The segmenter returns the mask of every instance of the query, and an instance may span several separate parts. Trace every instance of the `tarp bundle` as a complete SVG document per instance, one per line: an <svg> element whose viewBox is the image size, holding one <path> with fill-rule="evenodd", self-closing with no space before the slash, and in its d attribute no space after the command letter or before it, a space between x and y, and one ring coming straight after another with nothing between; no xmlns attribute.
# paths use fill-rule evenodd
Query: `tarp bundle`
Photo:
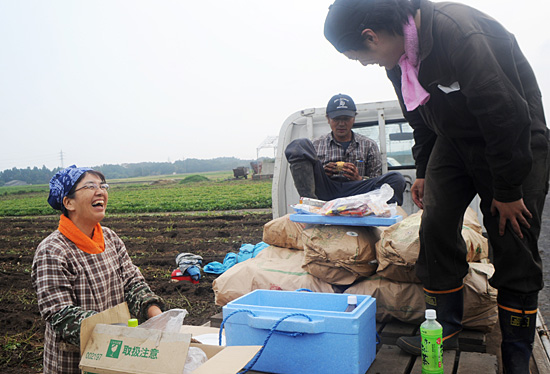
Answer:
<svg viewBox="0 0 550 374"><path fill-rule="evenodd" d="M222 263L215 261L208 263L204 268L204 272L214 274L221 274L223 273L236 264L247 260L255 257L265 248L269 245L263 242L260 242L255 245L249 244L245 244L241 245L239 252L235 253L231 252L227 253Z"/></svg>

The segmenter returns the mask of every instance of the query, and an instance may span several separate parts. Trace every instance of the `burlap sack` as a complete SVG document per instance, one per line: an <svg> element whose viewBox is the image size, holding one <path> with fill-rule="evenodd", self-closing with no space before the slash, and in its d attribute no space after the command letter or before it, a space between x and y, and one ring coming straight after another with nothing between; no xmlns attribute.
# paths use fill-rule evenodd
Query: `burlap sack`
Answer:
<svg viewBox="0 0 550 374"><path fill-rule="evenodd" d="M494 268L492 264L478 263L470 263L469 273L465 279L464 286L464 303L465 307L464 311L463 322L464 327L484 331L490 331L498 320L497 294L497 290L489 285L489 280L492 276L494 272Z"/></svg>
<svg viewBox="0 0 550 374"><path fill-rule="evenodd" d="M306 224L292 221L289 218L290 214L286 215L273 220L264 225L263 237L263 241L268 244L280 247L303 250L303 245L301 235Z"/></svg>
<svg viewBox="0 0 550 374"><path fill-rule="evenodd" d="M407 213L401 206L397 206L396 209L396 213L397 215L401 215L403 218L404 219L409 216L408 215Z"/></svg>
<svg viewBox="0 0 550 374"><path fill-rule="evenodd" d="M388 322L394 319L410 323L421 323L424 319L425 306L422 285L418 283L404 283L392 281L379 275L374 275L351 286L344 293L370 295L376 299L376 322Z"/></svg>
<svg viewBox="0 0 550 374"><path fill-rule="evenodd" d="M475 229L474 229L469 226L463 225L462 234L466 244L467 250L467 262L480 262L481 260L488 259L488 255L489 251L488 246L488 240L480 233Z"/></svg>
<svg viewBox="0 0 550 374"><path fill-rule="evenodd" d="M463 220L463 225L472 229L476 232L482 235L483 231L483 230L482 226L479 221L478 216L476 211L475 211L470 207L468 207L465 213Z"/></svg>
<svg viewBox="0 0 550 374"><path fill-rule="evenodd" d="M375 227L366 227L327 225L314 225L304 230L302 234L305 255L302 267L311 274L331 284L340 285L349 285L361 277L366 277L374 274L377 266L375 262L376 258L374 246L379 236L379 230Z"/></svg>
<svg viewBox="0 0 550 374"><path fill-rule="evenodd" d="M264 249L255 257L235 265L214 280L213 285L216 304L222 306L235 299L257 289L285 290L290 291L302 288L306 288L316 292L334 293L331 285L311 275L301 268L305 252L271 246Z"/></svg>
<svg viewBox="0 0 550 374"><path fill-rule="evenodd" d="M395 319L408 323L420 324L424 319L425 307L424 294L422 285L417 283L404 283L391 281L378 275L374 275L349 287L345 293L370 295L376 299L376 322L388 322ZM463 328L485 331L491 330L497 320L496 290L488 285L488 280L494 271L492 264L470 263L469 273L464 280L464 305Z"/></svg>
<svg viewBox="0 0 550 374"><path fill-rule="evenodd" d="M393 225L380 233L380 240L376 244L376 255L378 262L377 273L387 278L398 282L415 283L420 283L420 280L416 277L415 268L415 264L420 250L419 231L421 220L422 210L410 215L402 221ZM477 220L477 215L473 209L468 208L465 214L462 232L463 237L466 243L467 251L467 262L479 261L488 257L488 243L486 238L481 235L481 226Z"/></svg>

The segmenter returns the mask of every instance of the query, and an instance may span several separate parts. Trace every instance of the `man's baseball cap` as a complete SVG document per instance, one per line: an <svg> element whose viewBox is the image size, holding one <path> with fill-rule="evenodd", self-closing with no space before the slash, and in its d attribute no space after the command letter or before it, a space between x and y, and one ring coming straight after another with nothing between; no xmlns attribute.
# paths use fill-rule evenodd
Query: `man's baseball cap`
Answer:
<svg viewBox="0 0 550 374"><path fill-rule="evenodd" d="M350 96L343 94L337 94L332 97L329 101L326 108L326 113L329 118L334 118L340 116L347 116L356 117L356 106L353 100Z"/></svg>
<svg viewBox="0 0 550 374"><path fill-rule="evenodd" d="M367 18L375 0L337 0L329 7L329 11L324 24L324 34L327 40L341 53L351 50L357 50L362 45L363 41L360 33L365 29L366 18Z"/></svg>

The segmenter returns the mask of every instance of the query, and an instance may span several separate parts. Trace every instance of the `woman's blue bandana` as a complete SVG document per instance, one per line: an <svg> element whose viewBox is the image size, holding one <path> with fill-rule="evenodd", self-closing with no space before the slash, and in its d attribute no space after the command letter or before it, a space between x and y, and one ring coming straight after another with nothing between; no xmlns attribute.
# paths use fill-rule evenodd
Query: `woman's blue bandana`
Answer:
<svg viewBox="0 0 550 374"><path fill-rule="evenodd" d="M68 193L83 173L84 173L93 169L87 168L80 168L73 165L56 173L51 179L49 184L50 188L50 193L48 198L48 202L55 210L61 210L63 203L63 198L68 195Z"/></svg>

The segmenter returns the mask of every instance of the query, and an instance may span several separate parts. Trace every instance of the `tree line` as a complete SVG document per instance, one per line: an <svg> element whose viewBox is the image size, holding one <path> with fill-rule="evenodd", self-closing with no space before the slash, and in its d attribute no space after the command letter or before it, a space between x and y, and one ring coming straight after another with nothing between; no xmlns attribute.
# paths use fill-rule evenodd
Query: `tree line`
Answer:
<svg viewBox="0 0 550 374"><path fill-rule="evenodd" d="M191 158L172 162L146 162L117 165L113 164L107 164L91 167L94 169L102 172L107 179L116 179L174 174L194 173L231 170L236 167L243 166L250 167L251 160L244 160L232 157L221 157L212 159L195 159ZM5 170L0 173L0 187L11 181L16 180L22 181L31 184L47 184L51 178L60 168L49 169L44 166L41 168L35 167L22 169L14 168Z"/></svg>

